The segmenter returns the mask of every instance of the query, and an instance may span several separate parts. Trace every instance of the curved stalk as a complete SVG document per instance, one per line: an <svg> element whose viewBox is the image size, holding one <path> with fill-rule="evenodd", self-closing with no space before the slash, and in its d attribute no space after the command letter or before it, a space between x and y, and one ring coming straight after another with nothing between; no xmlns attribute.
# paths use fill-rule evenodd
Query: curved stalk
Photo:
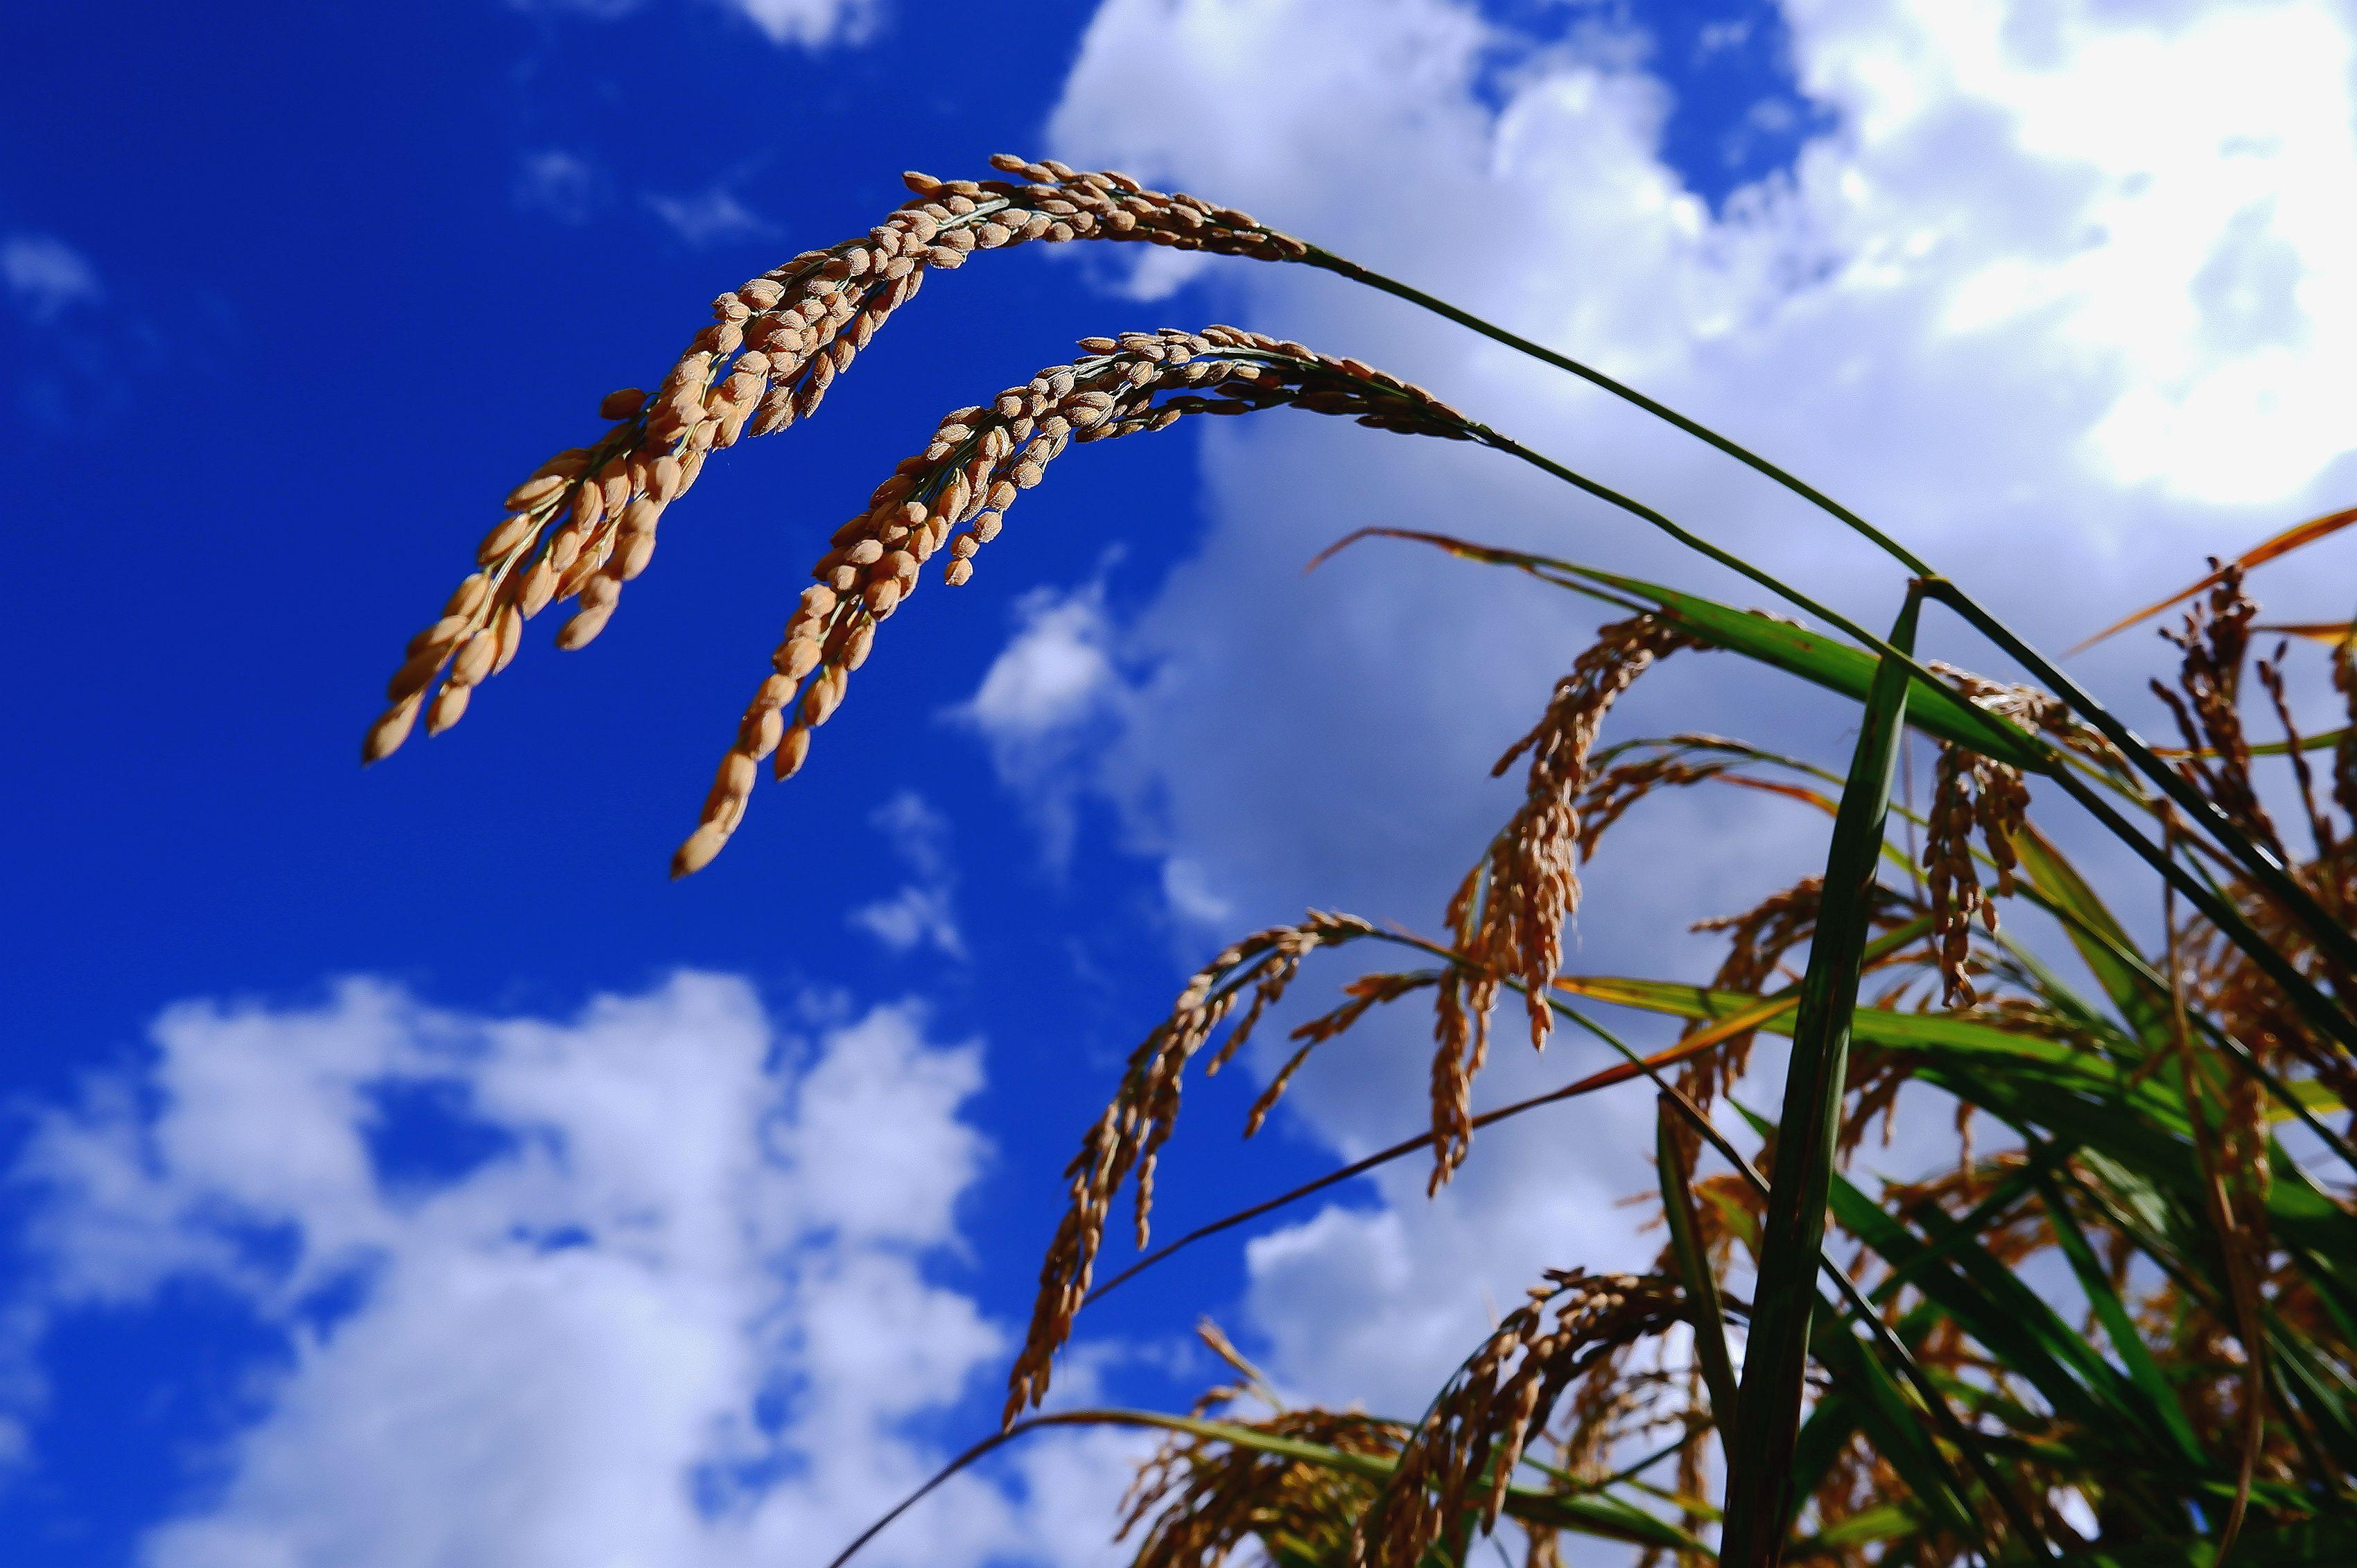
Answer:
<svg viewBox="0 0 2357 1568"><path fill-rule="evenodd" d="M2169 852L2152 843L2083 782L2065 773L2053 777L2102 826L2136 853L2267 974L2303 1014L2352 1054L2357 1054L2357 1022L2329 1000L2210 886L2186 871Z"/></svg>
<svg viewBox="0 0 2357 1568"><path fill-rule="evenodd" d="M2012 630L1944 578L1927 584L1927 595L1948 607L2043 682L2100 732L2230 854L2267 896L2304 928L2335 968L2357 974L2357 939L2319 907L2276 857L2250 841L2222 812L2158 758L2140 738ZM2350 1036L2338 1029L2335 1036L2347 1041Z"/></svg>
<svg viewBox="0 0 2357 1568"><path fill-rule="evenodd" d="M1736 459L1836 519L1885 552L1916 575L1933 575L1933 569L1901 544L1853 511L1787 470L1663 403L1586 364L1512 332L1437 297L1312 244L1303 262L1403 300L1587 381Z"/></svg>
<svg viewBox="0 0 2357 1568"><path fill-rule="evenodd" d="M1477 421L1467 421L1474 440L1516 457L1565 482L1655 527L1686 547L1742 575L1869 648L1885 652L1890 651L1883 640L1860 626L1728 551L1691 532L1663 513L1562 465Z"/></svg>

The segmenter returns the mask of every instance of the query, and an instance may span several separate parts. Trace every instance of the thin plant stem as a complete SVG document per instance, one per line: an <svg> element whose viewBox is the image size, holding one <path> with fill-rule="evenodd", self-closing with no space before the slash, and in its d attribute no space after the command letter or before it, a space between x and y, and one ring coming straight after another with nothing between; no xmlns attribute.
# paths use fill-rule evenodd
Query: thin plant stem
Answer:
<svg viewBox="0 0 2357 1568"><path fill-rule="evenodd" d="M2277 858L2243 834L2214 803L2201 796L2184 779L2160 760L2147 745L2097 701L1999 620L1946 579L1928 583L1927 595L1954 611L2049 686L2101 733L2239 862L2273 901L2304 928L2337 969L2357 973L2357 940L2317 904Z"/></svg>
<svg viewBox="0 0 2357 1568"><path fill-rule="evenodd" d="M1819 1246L1818 1269L1835 1284L1857 1319L1910 1384L1949 1442L1955 1446L2004 1511L2009 1525L2024 1541L2044 1543L2025 1506L1989 1465L1933 1381L1846 1271ZM1579 1010L1558 1003L1556 1009L1645 1071L1663 1098L1764 1199L1770 1187L1755 1165L1729 1142L1703 1110L1613 1033Z"/></svg>
<svg viewBox="0 0 2357 1568"><path fill-rule="evenodd" d="M2187 872L2172 854L2154 844L2091 789L2066 772L2052 776L2079 804L2183 894L2210 922L2231 939L2280 987L2296 1006L2349 1050L2357 1054L2357 1022L2330 1002L2212 889Z"/></svg>
<svg viewBox="0 0 2357 1568"><path fill-rule="evenodd" d="M1918 575L1932 575L1934 570L1907 548L1849 509L1779 466L1663 403L1582 362L1518 335L1437 297L1313 245L1303 262L1399 298L1547 364L1578 377L1744 464L1844 523Z"/></svg>

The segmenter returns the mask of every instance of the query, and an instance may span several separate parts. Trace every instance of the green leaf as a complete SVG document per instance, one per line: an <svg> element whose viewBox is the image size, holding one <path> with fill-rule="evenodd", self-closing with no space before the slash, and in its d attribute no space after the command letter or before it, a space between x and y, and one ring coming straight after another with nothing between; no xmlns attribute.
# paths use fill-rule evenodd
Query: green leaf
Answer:
<svg viewBox="0 0 2357 1568"><path fill-rule="evenodd" d="M1896 1539L1921 1529L1920 1521L1907 1510L1895 1505L1885 1504L1862 1510L1824 1531L1794 1543L1789 1554L1797 1558L1845 1552L1852 1547Z"/></svg>
<svg viewBox="0 0 2357 1568"><path fill-rule="evenodd" d="M2179 1446L2165 1418L2148 1403L2135 1383L2104 1358L2012 1271L1931 1208L1922 1214L1929 1240L1945 1254L1938 1262L1923 1263L1929 1246L1847 1180L1835 1177L1832 1193L1835 1214L1893 1266L1911 1267L1910 1283L1931 1304L1986 1348L2010 1371L2034 1387L2055 1413L2084 1431L2104 1474L2133 1477L2204 1469L2208 1462L2197 1445ZM2018 1429L2040 1425L2024 1412L2007 1421Z"/></svg>
<svg viewBox="0 0 2357 1568"><path fill-rule="evenodd" d="M1837 1316L1828 1312L1818 1316L1812 1334L1812 1348L1837 1391L1847 1397L1850 1415L1873 1449L1904 1481L1916 1503L1945 1530L1969 1540L1979 1540L1983 1529L1972 1505L1973 1487L1934 1439L1921 1405ZM1806 1498L1794 1487L1778 1538L1780 1541ZM1795 1443L1787 1486L1802 1475L1803 1452ZM1722 1531L1723 1556L1729 1538Z"/></svg>
<svg viewBox="0 0 2357 1568"><path fill-rule="evenodd" d="M2147 1346L2050 1172L2040 1164L2036 1178L2058 1243L2130 1380L2142 1394L2151 1417L2158 1421L2189 1460L2200 1463L2203 1456L2201 1445L2175 1391Z"/></svg>
<svg viewBox="0 0 2357 1568"><path fill-rule="evenodd" d="M2012 840L2023 871L2030 885L2069 916L2060 923L2105 994L2149 1050L2166 1049L2171 1041L2171 1028L2166 994L2156 995L2150 978L2123 955L2135 952L2134 943L2090 885L2044 835L2026 823Z"/></svg>
<svg viewBox="0 0 2357 1568"><path fill-rule="evenodd" d="M1792 1509L1792 1464L1813 1321L1818 1299L1816 1284L1851 1033L1897 756L1907 716L1911 674L1898 656L1885 656L1875 674L1829 849L1818 923L1796 1010L1784 1098L1762 1229L1763 1239L1736 1427L1729 1444L1722 1558L1734 1568L1773 1568L1781 1561ZM1889 640L1896 650L1910 656L1921 602L1921 585L1912 585Z"/></svg>
<svg viewBox="0 0 2357 1568"><path fill-rule="evenodd" d="M1656 1155L1663 1207L1673 1250L1688 1301L1696 1353L1710 1396L1713 1418L1722 1433L1733 1430L1738 1408L1738 1380L1727 1346L1722 1306L1714 1273L1701 1239L1684 1167L1674 1144L1672 1110L1665 1100L1658 1106Z"/></svg>
<svg viewBox="0 0 2357 1568"><path fill-rule="evenodd" d="M1490 547L1436 533L1409 530L1365 529L1350 537L1394 537L1426 542L1464 558L1515 567L1553 585L1625 607L1642 606L1663 615L1706 643L1789 672L1819 686L1863 702L1867 699L1881 660L1876 653L1757 611L1741 610L1676 589L1543 555ZM2044 772L2053 766L2050 751L2018 726L1965 701L1952 689L1916 672L1908 699L1906 723L1929 734L2025 769Z"/></svg>
<svg viewBox="0 0 2357 1568"><path fill-rule="evenodd" d="M2231 1558L2236 1568L2341 1568L2357 1560L2357 1518L2344 1516L2319 1520L2273 1530L2246 1532L2236 1541ZM2179 1539L2073 1553L2060 1560L2057 1568L2219 1568L2215 1543L2207 1541Z"/></svg>

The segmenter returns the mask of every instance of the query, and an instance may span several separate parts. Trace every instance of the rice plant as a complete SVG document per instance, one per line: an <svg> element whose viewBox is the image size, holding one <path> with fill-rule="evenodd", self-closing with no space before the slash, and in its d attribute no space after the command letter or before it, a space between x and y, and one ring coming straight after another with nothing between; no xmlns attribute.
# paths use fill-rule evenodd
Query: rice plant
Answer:
<svg viewBox="0 0 2357 1568"><path fill-rule="evenodd" d="M1526 783L1513 814L1440 907L1437 935L1327 911L1246 937L1206 963L1142 1042L1078 1151L999 1433L955 1463L1043 1425L1105 1423L1162 1430L1122 1524L1141 1564L1214 1564L1243 1550L1281 1563L1457 1564L1507 1520L1533 1567L1576 1559L1582 1537L1624 1544L1650 1563L2311 1563L2357 1562L2357 1238L2345 1112L2357 1106L2357 725L2304 736L2287 696L2291 659L2316 656L2357 711L2352 625L2268 627L2245 588L2251 570L2357 521L2344 511L2290 529L2111 630L2173 613L2158 693L2178 733L2151 745L1927 562L1799 478L1605 375L1229 209L1054 163L1001 157L992 180L908 179L912 198L866 235L803 255L726 295L656 391L608 395L602 435L552 458L517 488L445 612L413 642L363 748L368 761L458 720L473 688L516 656L526 619L571 599L559 647L594 639L712 453L812 418L834 379L930 274L1024 242L1151 243L1325 270L1408 300L1624 398L1792 490L1890 556L1892 620L1878 634L1681 525L1366 362L1232 328L1121 333L943 420L828 542L673 867L705 866L741 825L762 765L787 779L931 560L952 586L1067 446L1157 431L1184 417L1296 408L1492 449L1605 501L1775 596L1776 615L1577 564L1437 534L1371 531L1607 605L1615 615L1496 767ZM1215 1330L1207 1337L1238 1375L1189 1412L1037 1410L1085 1304L1184 1246L1396 1158L1428 1159L1435 1189L1470 1158L1479 1128L1576 1097L1618 1090L1654 1101L1660 1255L1644 1275L1600 1274L1562 1259L1415 1414L1290 1409ZM1429 1131L1097 1277L1104 1230L1126 1190L1140 1249L1185 1079L1232 1058L1315 951L1349 948L1370 964L1335 1007L1292 1030L1296 1048L1250 1113L1256 1128L1307 1058L1380 1008L1430 1005L1434 1025ZM1565 972L1562 940L1587 859L1622 815L1664 789L1768 789L1818 807L1830 822L1824 871L1721 921L1727 956L1707 981ZM1614 702L1653 664L1701 650L1737 656L1858 704L1855 751L1835 769L1709 735L1600 740ZM1620 1065L1478 1116L1470 1095L1509 993L1534 1046L1566 1026L1606 1042ZM1921 1180L1869 1187L1850 1173L1872 1125L1928 1090L1958 1109L1955 1159ZM2033 683L1997 681L1922 656L1943 615L1998 647ZM2059 845L2098 832L2128 846L2146 875L2100 889ZM1891 789L1910 733L1938 748L1931 803L1917 816ZM1641 1055L1598 1015L1607 1006L1680 1020L1675 1044ZM1747 1069L1763 1034L1786 1053L1781 1103L1746 1101ZM2077 952L2087 978L2061 974L2017 929L2045 921ZM2162 939L2140 946L2117 911L2158 907ZM2074 1282L2067 1301L2024 1283L2042 1268ZM1891 818L1911 819L1924 854L1900 849Z"/></svg>

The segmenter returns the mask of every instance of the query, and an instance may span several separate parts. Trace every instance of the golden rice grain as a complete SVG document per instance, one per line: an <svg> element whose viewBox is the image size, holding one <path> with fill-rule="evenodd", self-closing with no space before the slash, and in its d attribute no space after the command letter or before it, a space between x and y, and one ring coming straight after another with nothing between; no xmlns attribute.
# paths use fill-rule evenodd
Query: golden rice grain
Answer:
<svg viewBox="0 0 2357 1568"><path fill-rule="evenodd" d="M617 544L614 524L636 497L675 501L694 482L705 454L806 419L890 315L917 294L929 269L958 267L975 251L1099 238L1282 261L1326 259L1299 242L1253 222L1247 215L1188 197L1151 191L1119 173L1080 173L1061 164L1000 156L994 165L1015 178L947 182L910 174L910 199L868 233L823 250L812 251L715 300L713 323L698 332L651 393L624 387L599 401L600 417L619 423L594 446L560 452L506 497L510 517L479 552L485 600L453 613L481 618L490 598L534 612L587 590L608 553L619 550L619 576L634 576L648 564L649 547ZM597 613L576 613L558 636L560 648L584 647L611 616L610 600ZM371 728L371 756L386 755L406 730L384 724ZM1039 481L1040 464L1010 468L1006 493ZM550 525L575 526L559 559ZM946 571L962 583L972 571L962 555ZM410 690L431 684L431 671L408 682ZM592 555L598 564L576 571L576 561Z"/></svg>
<svg viewBox="0 0 2357 1568"><path fill-rule="evenodd" d="M1280 998L1308 952L1377 935L1374 926L1355 917L1311 910L1301 924L1258 931L1221 953L1189 981L1167 1018L1133 1052L1118 1091L1066 1169L1070 1203L1044 1262L1030 1326L1012 1373L1004 1420L1011 1423L1026 1406L1039 1403L1049 1386L1055 1353L1070 1336L1071 1321L1088 1291L1113 1199L1125 1181L1134 1178L1135 1241L1146 1245L1157 1155L1176 1127L1182 1073L1249 991L1252 1001L1218 1056L1223 1059L1236 1049L1268 1006Z"/></svg>
<svg viewBox="0 0 2357 1568"><path fill-rule="evenodd" d="M1486 1062L1490 1020L1501 982L1510 975L1521 981L1533 1046L1543 1048L1553 1026L1548 999L1560 960L1563 928L1578 905L1579 799L1587 783L1587 758L1604 717L1619 696L1651 665L1675 650L1705 646L1665 618L1646 615L1606 627L1558 684L1545 714L1492 768L1501 775L1526 752L1530 755L1524 800L1457 890L1445 911L1460 961L1441 979L1431 1083L1435 1158L1431 1185L1436 1191L1461 1164L1470 1144L1470 1084Z"/></svg>
<svg viewBox="0 0 2357 1568"><path fill-rule="evenodd" d="M961 408L942 418L924 447L902 461L871 494L866 510L837 528L771 660L773 671L790 681L812 680L799 711L805 729L826 723L845 696L849 674L868 658L878 625L899 611L917 587L920 564L946 550L943 581L955 585L970 579L976 551L1000 532L1005 510L1021 491L1041 483L1050 464L1073 445L1163 428L1184 414L1301 406L1393 430L1464 440L1473 429L1419 388L1300 347L1224 326L1196 334L1169 330L1087 340L1109 346L1043 371L985 403ZM779 778L801 767L806 753L798 748L790 764L780 754ZM678 864L708 865L712 854L701 850ZM746 716L770 701L766 681ZM708 818L694 830L700 845L712 838ZM740 721L737 746L753 731Z"/></svg>

